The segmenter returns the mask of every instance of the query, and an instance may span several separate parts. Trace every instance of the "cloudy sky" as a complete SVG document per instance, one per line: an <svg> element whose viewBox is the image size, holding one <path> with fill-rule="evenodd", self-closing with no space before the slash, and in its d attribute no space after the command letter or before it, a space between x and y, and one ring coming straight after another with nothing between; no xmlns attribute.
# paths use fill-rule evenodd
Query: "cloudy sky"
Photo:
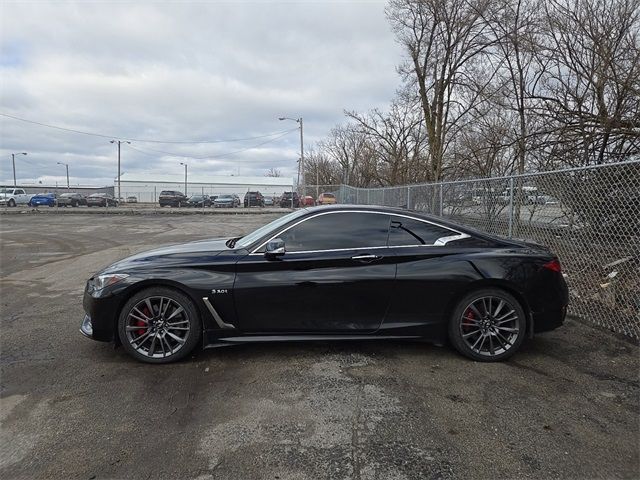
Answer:
<svg viewBox="0 0 640 480"><path fill-rule="evenodd" d="M28 123L4 116L0 117L1 141L0 182L12 184L11 153L26 151L29 155L15 157L18 182L66 183L64 168L56 162L69 163L71 184L112 184L116 173L116 147L108 142L110 138L137 139L122 148L122 170L126 173L155 173L182 175L181 162L188 162L190 175L264 175L271 166L293 177L299 153L299 135L294 121L277 121L277 116L303 117L306 148L326 135L332 126L343 119L343 109L366 110L387 105L400 82L395 69L402 55L385 18L383 1L309 1L83 2L5 1L0 2L0 113L59 127L99 134L105 137L78 134ZM226 140L218 143L180 143L215 141ZM174 143L145 142L151 140Z"/></svg>

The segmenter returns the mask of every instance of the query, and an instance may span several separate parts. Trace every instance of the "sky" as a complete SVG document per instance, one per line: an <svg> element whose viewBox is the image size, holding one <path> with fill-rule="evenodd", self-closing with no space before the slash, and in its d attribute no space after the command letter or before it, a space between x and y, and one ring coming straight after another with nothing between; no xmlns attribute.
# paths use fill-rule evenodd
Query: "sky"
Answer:
<svg viewBox="0 0 640 480"><path fill-rule="evenodd" d="M0 114L73 130L98 134L104 137L69 132L0 116L0 183L13 185L11 153L28 152L15 158L18 183L66 184L65 167L57 162L68 164L71 185L112 185L117 174L117 150L111 139L132 139L121 147L123 179L129 174L175 174L177 181L184 175L180 161L189 164L189 175L264 175L272 167L289 177L295 176L300 145L298 123L277 117L303 118L305 150L327 135L334 125L344 120L344 109L361 111L387 107L400 83L396 68L402 56L384 14L384 1L222 1L166 2L103 1L61 2L1 0L0 5Z"/></svg>

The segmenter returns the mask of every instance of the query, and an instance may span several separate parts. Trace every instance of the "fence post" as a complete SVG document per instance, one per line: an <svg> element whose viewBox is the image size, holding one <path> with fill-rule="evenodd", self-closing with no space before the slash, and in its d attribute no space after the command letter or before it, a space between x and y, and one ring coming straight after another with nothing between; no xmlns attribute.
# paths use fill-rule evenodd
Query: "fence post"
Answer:
<svg viewBox="0 0 640 480"><path fill-rule="evenodd" d="M410 186L407 186L407 203L406 207L409 211L411 209L410 198Z"/></svg>
<svg viewBox="0 0 640 480"><path fill-rule="evenodd" d="M370 199L370 188L371 187L367 188L367 204L371 204Z"/></svg>
<svg viewBox="0 0 640 480"><path fill-rule="evenodd" d="M443 212L443 185L444 184L440 183L439 202L440 203L439 208L439 214L442 218Z"/></svg>
<svg viewBox="0 0 640 480"><path fill-rule="evenodd" d="M508 235L511 239L513 235L513 229L514 211L513 206L514 208L513 199L514 179L512 176L509 181L509 216Z"/></svg>

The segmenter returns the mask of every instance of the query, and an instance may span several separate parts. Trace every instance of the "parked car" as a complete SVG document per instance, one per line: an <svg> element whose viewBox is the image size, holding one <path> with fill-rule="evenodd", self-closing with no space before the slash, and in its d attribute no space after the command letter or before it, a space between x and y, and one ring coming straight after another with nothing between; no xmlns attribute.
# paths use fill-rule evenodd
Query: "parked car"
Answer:
<svg viewBox="0 0 640 480"><path fill-rule="evenodd" d="M246 192L244 199L244 208L255 206L264 207L264 196L258 191L253 192Z"/></svg>
<svg viewBox="0 0 640 480"><path fill-rule="evenodd" d="M169 206L176 207L180 207L187 204L188 199L186 195L179 191L162 191L159 196L159 207Z"/></svg>
<svg viewBox="0 0 640 480"><path fill-rule="evenodd" d="M554 205L558 204L558 200L553 197L549 195L539 194L531 195L527 196L527 203L534 205Z"/></svg>
<svg viewBox="0 0 640 480"><path fill-rule="evenodd" d="M127 196L126 199L126 203L137 203L138 201L136 196Z"/></svg>
<svg viewBox="0 0 640 480"><path fill-rule="evenodd" d="M220 195L215 199L213 204L215 208L232 208L239 207L240 203L240 199L239 199L238 195L232 194L223 194L225 195Z"/></svg>
<svg viewBox="0 0 640 480"><path fill-rule="evenodd" d="M97 207L117 206L118 204L117 200L111 195L107 193L95 193L87 197L87 207L99 206Z"/></svg>
<svg viewBox="0 0 640 480"><path fill-rule="evenodd" d="M57 197L57 202L58 206L62 206L66 207L68 206L73 207L77 207L80 205L87 205L87 201L85 197L78 193L63 193Z"/></svg>
<svg viewBox="0 0 640 480"><path fill-rule="evenodd" d="M312 196L308 196L308 195L302 197L302 206L314 206L317 204L316 203Z"/></svg>
<svg viewBox="0 0 640 480"><path fill-rule="evenodd" d="M10 207L14 207L18 205L27 205L33 195L31 194L27 194L24 189L20 188L0 188L0 205L5 205Z"/></svg>
<svg viewBox="0 0 640 480"><path fill-rule="evenodd" d="M499 361L513 356L527 337L562 326L567 311L568 291L558 258L544 246L497 237L435 217L396 208L328 206L293 211L243 237L205 240L156 249L121 260L93 275L86 284L83 304L85 313L80 332L97 341L117 341L133 358L150 363L166 363L186 357L198 346L212 347L260 341L306 340L421 339L441 344L449 343L462 354L476 361Z"/></svg>
<svg viewBox="0 0 640 480"><path fill-rule="evenodd" d="M264 196L263 198L263 202L264 206L274 206L274 197L270 196Z"/></svg>
<svg viewBox="0 0 640 480"><path fill-rule="evenodd" d="M292 208L292 192L284 192L280 199L280 207L285 208ZM299 196L297 192L293 192L293 207L297 209L300 205L300 200Z"/></svg>
<svg viewBox="0 0 640 480"><path fill-rule="evenodd" d="M193 195L187 200L186 207L211 207L212 203L208 195Z"/></svg>
<svg viewBox="0 0 640 480"><path fill-rule="evenodd" d="M38 193L40 194L33 195L30 200L28 204L31 207L45 206L54 207L56 204L56 195L53 193Z"/></svg>
<svg viewBox="0 0 640 480"><path fill-rule="evenodd" d="M317 204L320 205L328 205L335 204L337 203L335 195L331 193L321 193L318 198L317 200Z"/></svg>

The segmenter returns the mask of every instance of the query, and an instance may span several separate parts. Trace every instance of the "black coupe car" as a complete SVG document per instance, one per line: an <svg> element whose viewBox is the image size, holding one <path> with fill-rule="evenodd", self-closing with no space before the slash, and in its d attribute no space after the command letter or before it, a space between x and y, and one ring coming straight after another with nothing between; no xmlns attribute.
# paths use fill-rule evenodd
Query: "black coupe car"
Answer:
<svg viewBox="0 0 640 480"><path fill-rule="evenodd" d="M80 331L94 340L117 342L135 359L153 363L165 363L185 357L198 346L211 347L248 342L367 339L420 339L443 344L447 339L461 353L477 361L495 361L508 358L518 350L525 337L558 327L564 322L569 295L557 257L541 245L498 238L436 218L411 211L381 207L336 205L303 209L284 216L243 237L192 242L140 253L111 265L88 280L84 296L85 317Z"/></svg>

